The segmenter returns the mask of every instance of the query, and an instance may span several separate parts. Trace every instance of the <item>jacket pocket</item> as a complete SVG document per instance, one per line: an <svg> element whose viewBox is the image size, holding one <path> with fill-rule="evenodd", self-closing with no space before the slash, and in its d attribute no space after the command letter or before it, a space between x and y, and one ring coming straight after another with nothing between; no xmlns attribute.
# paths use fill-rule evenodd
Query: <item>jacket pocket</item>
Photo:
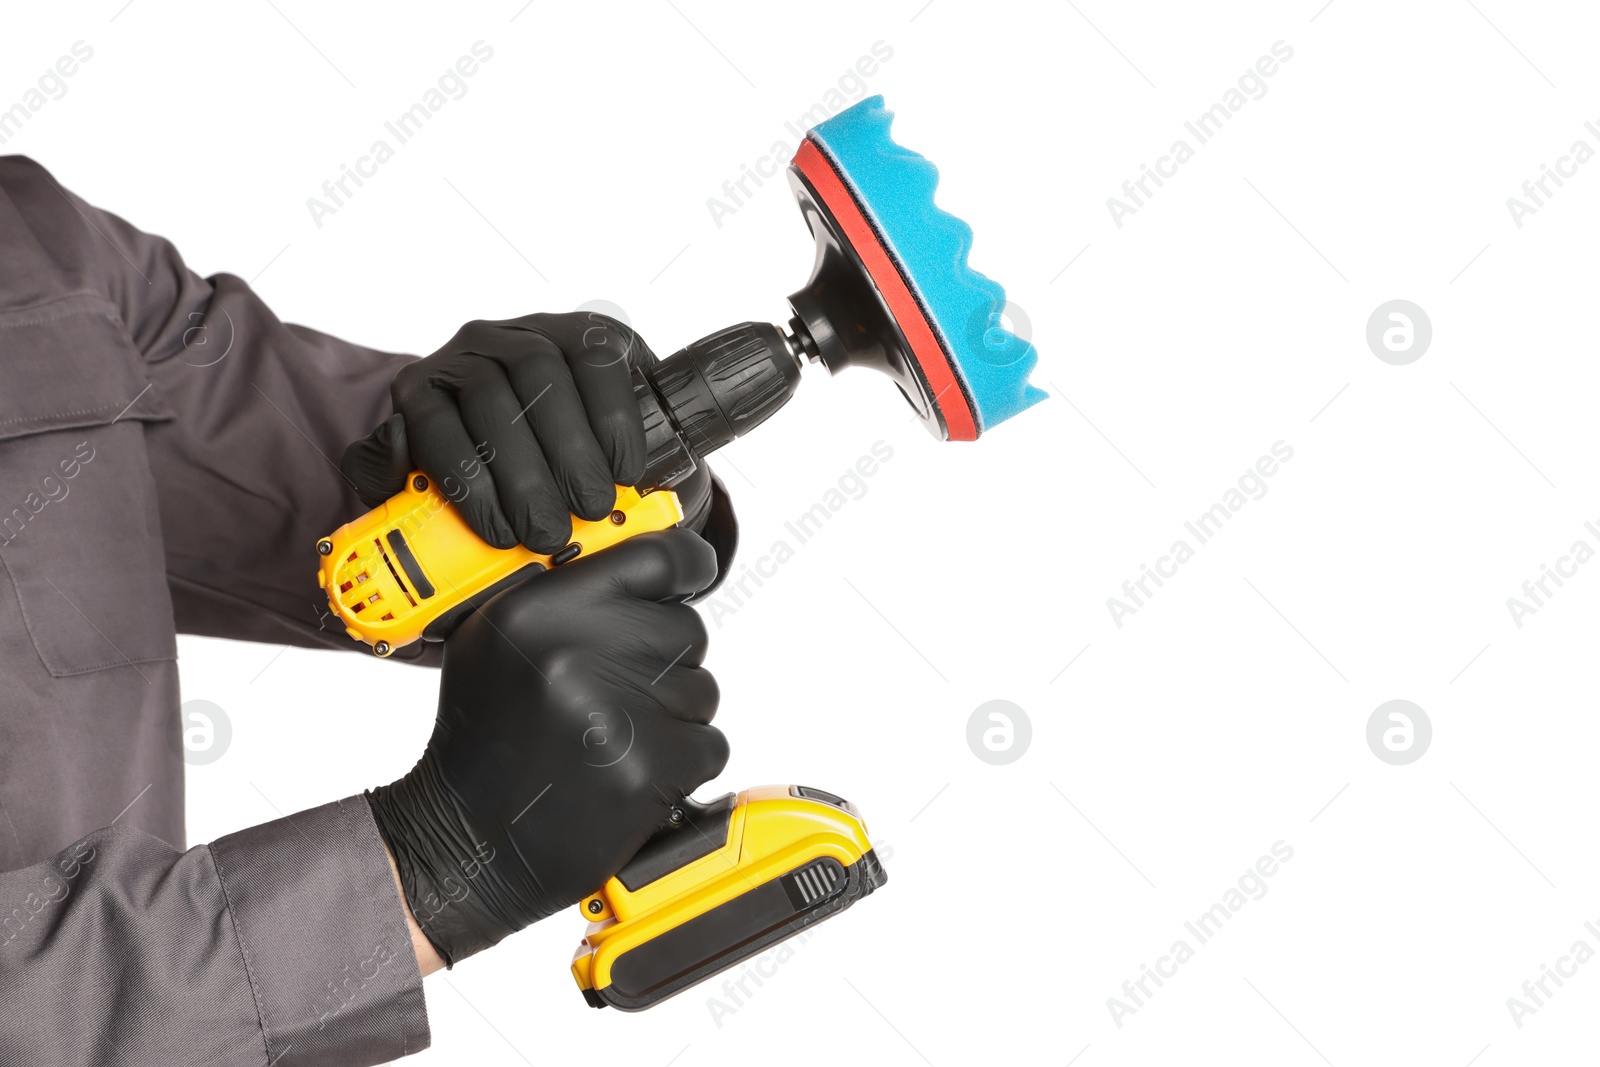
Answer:
<svg viewBox="0 0 1600 1067"><path fill-rule="evenodd" d="M36 308L0 313L0 559L15 595L18 611L41 662L52 677L64 677L176 658L176 644L154 485L145 450L144 423L171 418L145 376L141 358L127 337L113 307L93 296L75 295Z"/></svg>

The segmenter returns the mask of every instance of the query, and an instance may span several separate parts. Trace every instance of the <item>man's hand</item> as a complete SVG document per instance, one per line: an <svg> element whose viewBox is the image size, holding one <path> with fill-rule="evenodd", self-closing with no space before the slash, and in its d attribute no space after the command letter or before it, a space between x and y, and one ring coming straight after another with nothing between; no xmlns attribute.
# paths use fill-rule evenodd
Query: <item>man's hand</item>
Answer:
<svg viewBox="0 0 1600 1067"><path fill-rule="evenodd" d="M699 615L680 601L714 580L715 554L695 533L677 529L645 534L533 578L496 596L461 624L445 645L437 726L422 758L405 778L367 794L380 832L392 853L410 910L441 958L449 965L550 914L575 904L623 866L686 795L721 771L729 754L725 738L710 724L719 698L715 680L701 666L708 636Z"/></svg>
<svg viewBox="0 0 1600 1067"><path fill-rule="evenodd" d="M631 387L630 364L654 363L655 357L630 328L611 318L594 312L531 315L499 322L471 321L435 354L404 366L394 378L391 390L396 415L347 451L341 467L367 505L375 506L401 490L408 471L420 466L486 542L501 549L521 543L537 553L555 553L570 541L572 513L590 521L602 518L613 508L616 484L634 485L644 474L647 460L643 422Z"/></svg>

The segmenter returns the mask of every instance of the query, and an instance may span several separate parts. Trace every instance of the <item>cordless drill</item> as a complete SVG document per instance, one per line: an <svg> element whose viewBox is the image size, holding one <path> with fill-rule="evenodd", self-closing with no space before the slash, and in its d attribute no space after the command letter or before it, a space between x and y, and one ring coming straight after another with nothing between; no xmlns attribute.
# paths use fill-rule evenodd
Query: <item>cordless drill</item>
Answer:
<svg viewBox="0 0 1600 1067"><path fill-rule="evenodd" d="M596 522L573 517L572 541L555 554L490 547L478 538L427 475L413 471L403 492L319 542L319 581L348 633L383 657L414 640L447 634L457 620L509 584L644 532L671 527L683 517L674 489L706 456L763 422L794 395L805 361L820 362L835 374L856 365L890 376L925 427L938 439L967 441L1045 398L1027 379L1037 359L1033 346L1003 327L1004 291L965 263L972 231L932 203L938 173L926 159L893 143L881 97L871 97L811 129L789 165L789 180L817 247L812 275L804 288L791 296L788 328L753 321L719 330L632 376L646 435L649 465L639 486L619 486L613 512ZM765 786L702 803L688 798L674 808L670 822L607 884L579 904L590 925L571 967L588 1003L640 1011L844 909L887 881L856 807L829 792L798 786Z"/></svg>

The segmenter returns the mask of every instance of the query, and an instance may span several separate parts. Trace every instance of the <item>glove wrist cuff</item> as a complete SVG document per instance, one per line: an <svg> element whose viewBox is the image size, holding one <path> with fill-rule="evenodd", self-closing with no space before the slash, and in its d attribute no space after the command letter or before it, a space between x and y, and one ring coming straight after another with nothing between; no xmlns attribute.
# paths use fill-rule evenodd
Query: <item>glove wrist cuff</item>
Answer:
<svg viewBox="0 0 1600 1067"><path fill-rule="evenodd" d="M470 824L426 757L407 777L365 793L378 830L393 856L406 901L420 929L448 967L499 942L526 923L508 921L492 903L492 879L485 874L497 851L497 844L469 830Z"/></svg>

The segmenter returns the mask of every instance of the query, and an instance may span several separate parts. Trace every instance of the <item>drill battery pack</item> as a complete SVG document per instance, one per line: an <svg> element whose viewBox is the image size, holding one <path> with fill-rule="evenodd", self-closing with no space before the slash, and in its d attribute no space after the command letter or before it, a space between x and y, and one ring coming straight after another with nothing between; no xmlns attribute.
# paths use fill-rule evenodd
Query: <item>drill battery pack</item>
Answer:
<svg viewBox="0 0 1600 1067"><path fill-rule="evenodd" d="M653 837L628 864L599 891L579 903L590 925L573 958L572 974L589 1005L639 1011L649 1007L840 912L887 882L887 877L871 846L864 823L854 805L828 792L801 786L778 785L752 788L704 803L688 800L673 812L673 823Z"/></svg>

